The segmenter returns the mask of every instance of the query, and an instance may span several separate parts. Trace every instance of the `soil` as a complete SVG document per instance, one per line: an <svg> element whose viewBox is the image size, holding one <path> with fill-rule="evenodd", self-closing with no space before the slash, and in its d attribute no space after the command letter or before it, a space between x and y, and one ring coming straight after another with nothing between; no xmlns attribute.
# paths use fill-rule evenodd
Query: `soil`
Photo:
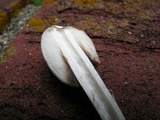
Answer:
<svg viewBox="0 0 160 120"><path fill-rule="evenodd" d="M3 58L0 62L0 118L3 120L8 120L13 119L18 120L22 119L53 120L100 120L100 117L81 88L75 88L67 86L62 83L51 73L44 60L41 52L40 43L42 32L48 27L54 24L67 26L70 25L83 30L90 36L94 43L101 62L97 69L99 74L108 88L114 96L126 119L127 120L158 120L160 117L160 89L160 73L159 75L160 67L160 16L160 2L155 0L143 0L139 1L135 0L128 1L128 0L111 1L103 0L70 0L66 2L65 0L59 0L55 1L51 0L44 0L42 6L26 25L21 32L13 41L7 49Z"/></svg>

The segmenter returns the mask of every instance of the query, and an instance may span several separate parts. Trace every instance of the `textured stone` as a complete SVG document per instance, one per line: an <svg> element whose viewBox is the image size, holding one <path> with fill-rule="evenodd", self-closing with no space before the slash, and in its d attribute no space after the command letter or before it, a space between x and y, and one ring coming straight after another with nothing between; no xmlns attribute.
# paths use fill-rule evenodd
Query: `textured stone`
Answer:
<svg viewBox="0 0 160 120"><path fill-rule="evenodd" d="M12 17L16 16L21 10L21 9L29 3L31 3L34 1L32 0L1 0L0 3L0 32L8 27L9 21Z"/></svg>
<svg viewBox="0 0 160 120"><path fill-rule="evenodd" d="M105 84L110 89L127 120L158 120L160 117L160 105L159 107L160 95L159 89L160 81L160 45L159 36L160 26L159 21L160 12L159 8L160 2L155 0L130 0L132 1L124 0L115 0L114 2L105 0L57 0L44 0L41 8L33 18L28 23L20 34L14 40L6 52L4 59L1 60L0 67L0 116L4 119L44 119L67 120L99 120L100 118L85 94L81 88L75 88L69 87L61 83L51 72L47 66L42 56L40 45L41 34L45 29L53 24L62 25L70 25L83 30L91 37L95 45L100 58L101 63L97 69Z"/></svg>

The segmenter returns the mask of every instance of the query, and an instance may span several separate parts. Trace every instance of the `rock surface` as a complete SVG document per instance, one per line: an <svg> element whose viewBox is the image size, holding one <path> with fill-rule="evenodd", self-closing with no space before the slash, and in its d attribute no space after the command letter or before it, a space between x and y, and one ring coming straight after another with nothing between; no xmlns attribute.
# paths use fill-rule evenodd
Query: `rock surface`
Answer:
<svg viewBox="0 0 160 120"><path fill-rule="evenodd" d="M0 60L3 57L5 50L13 39L14 39L16 35L20 33L20 32L23 28L24 26L32 16L37 10L40 7L37 7L31 4L28 5L24 8L22 10L18 15L14 17L10 20L9 25L7 28L8 29L3 30L1 35L0 33Z"/></svg>
<svg viewBox="0 0 160 120"><path fill-rule="evenodd" d="M153 0L148 1L144 0L139 1L137 0L118 0L113 2L110 0L55 0L44 0L41 9L30 20L21 32L13 41L8 49L7 49L3 58L0 62L0 115L1 119L24 119L71 120L99 120L100 118L87 97L81 88L72 88L61 83L51 72L43 59L40 47L40 41L42 32L48 27L54 24L59 25L70 25L83 30L91 37L95 45L101 61L101 63L98 67L97 70L106 85L111 91L114 96L124 115L127 120L158 120L160 117L160 107L159 103L160 99L160 73L159 75L160 67L160 17L160 8L159 10L160 3L159 1Z"/></svg>
<svg viewBox="0 0 160 120"><path fill-rule="evenodd" d="M0 3L0 32L8 27L10 19L13 17L14 17L20 12L22 8L26 6L28 4L33 2L33 0L1 0Z"/></svg>

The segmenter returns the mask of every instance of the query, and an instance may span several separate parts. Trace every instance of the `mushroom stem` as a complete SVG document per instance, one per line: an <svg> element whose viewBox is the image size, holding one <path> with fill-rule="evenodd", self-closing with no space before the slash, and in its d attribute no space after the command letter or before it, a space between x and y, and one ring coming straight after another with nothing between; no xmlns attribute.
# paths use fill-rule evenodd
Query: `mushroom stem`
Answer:
<svg viewBox="0 0 160 120"><path fill-rule="evenodd" d="M50 39L54 40L55 45L59 47L58 48L61 54L69 66L68 66L71 70L78 81L79 83L82 87L99 114L102 120L125 120L125 119L115 100L105 85L97 72L93 66L89 59L86 55L84 50L83 50L75 39L77 39L75 33L71 32L72 31L71 29L73 28L62 28L56 27L49 31L50 32L49 35L53 37ZM47 54L47 51L43 52L45 42L43 41L42 47L43 47L42 51L45 58L48 59L50 58L46 55L44 54ZM52 69L52 65L50 68ZM47 63L50 65L52 64Z"/></svg>
<svg viewBox="0 0 160 120"><path fill-rule="evenodd" d="M77 79L80 84L86 93L92 103L96 109L100 116L102 120L123 120L125 119L121 112L121 111L118 106L113 97L109 92L109 91L105 85L97 72L88 58L83 51L75 41L73 36L68 29L64 30L64 34L63 36L67 37L68 41L62 38L61 41L62 39L61 43L59 39L58 44L62 49L62 53L67 61L69 65ZM71 48L72 49L67 49L67 48ZM59 37L60 38L61 34Z"/></svg>

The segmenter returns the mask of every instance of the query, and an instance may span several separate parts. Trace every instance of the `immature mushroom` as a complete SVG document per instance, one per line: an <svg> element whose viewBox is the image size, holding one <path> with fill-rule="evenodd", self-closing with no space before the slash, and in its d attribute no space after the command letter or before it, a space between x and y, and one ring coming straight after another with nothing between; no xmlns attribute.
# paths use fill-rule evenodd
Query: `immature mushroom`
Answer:
<svg viewBox="0 0 160 120"><path fill-rule="evenodd" d="M41 46L43 55L48 65L51 70L59 79L60 80L65 83L72 86L77 86L80 84L84 90L99 114L102 120L125 120L125 119L115 100L110 93L97 72L93 66L92 63L99 63L99 59L94 46L91 40L84 31L80 30L77 29L72 27L52 26L45 31L42 36Z"/></svg>

